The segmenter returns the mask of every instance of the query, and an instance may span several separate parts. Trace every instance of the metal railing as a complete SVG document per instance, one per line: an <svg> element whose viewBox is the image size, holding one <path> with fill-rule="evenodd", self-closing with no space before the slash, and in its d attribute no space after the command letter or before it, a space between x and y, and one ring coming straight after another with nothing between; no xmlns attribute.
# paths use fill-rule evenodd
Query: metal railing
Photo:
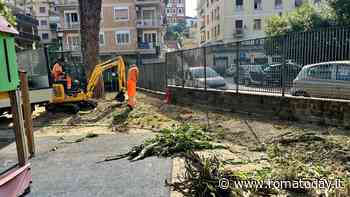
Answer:
<svg viewBox="0 0 350 197"><path fill-rule="evenodd" d="M80 29L80 22L75 23L71 22L69 22L65 21L64 26L65 29L73 29L77 30Z"/></svg>
<svg viewBox="0 0 350 197"><path fill-rule="evenodd" d="M156 28L161 26L162 24L162 23L161 19L141 19L137 20L137 28Z"/></svg>
<svg viewBox="0 0 350 197"><path fill-rule="evenodd" d="M172 52L166 54L166 62L163 66L156 67L143 65L142 72L152 72L152 69L163 68L157 73L156 78L149 78L145 76L149 84L146 88L153 89L152 84L156 84L160 76L166 76L166 84L169 85L207 89L216 89L232 91L237 93L244 92L259 92L264 94L306 96L332 98L350 99L350 27L336 27L307 32L289 34L285 36L275 37L270 37L209 46ZM161 88L165 91L165 87L162 83Z"/></svg>

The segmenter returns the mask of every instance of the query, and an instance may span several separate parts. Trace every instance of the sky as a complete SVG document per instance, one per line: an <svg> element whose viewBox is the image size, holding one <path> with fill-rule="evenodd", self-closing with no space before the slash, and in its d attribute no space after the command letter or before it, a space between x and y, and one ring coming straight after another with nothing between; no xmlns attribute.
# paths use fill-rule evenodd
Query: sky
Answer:
<svg viewBox="0 0 350 197"><path fill-rule="evenodd" d="M196 8L197 4L197 0L186 0L186 15L188 16L192 16L192 17L197 15Z"/></svg>

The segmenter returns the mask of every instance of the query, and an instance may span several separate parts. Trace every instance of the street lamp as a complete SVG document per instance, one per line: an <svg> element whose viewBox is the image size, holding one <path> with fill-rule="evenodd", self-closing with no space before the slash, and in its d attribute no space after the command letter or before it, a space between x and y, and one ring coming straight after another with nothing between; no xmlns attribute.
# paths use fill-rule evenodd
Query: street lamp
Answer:
<svg viewBox="0 0 350 197"><path fill-rule="evenodd" d="M63 35L64 37L63 31L58 31L58 32L57 36L59 41L60 47L59 51L61 52L61 58L63 58Z"/></svg>

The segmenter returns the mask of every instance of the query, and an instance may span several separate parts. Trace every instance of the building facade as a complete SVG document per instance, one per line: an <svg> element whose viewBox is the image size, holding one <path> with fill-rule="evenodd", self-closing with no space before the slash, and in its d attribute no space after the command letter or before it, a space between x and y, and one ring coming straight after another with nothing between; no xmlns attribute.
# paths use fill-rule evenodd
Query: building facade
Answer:
<svg viewBox="0 0 350 197"><path fill-rule="evenodd" d="M32 6L31 1L27 1L29 2L27 4L22 1L7 0L6 2L7 6L11 9L12 14L16 17L16 28L19 32L19 34L15 36L16 44L16 50L25 50L35 48L39 45L40 39L38 35L38 22L34 16L33 15L32 10Z"/></svg>
<svg viewBox="0 0 350 197"><path fill-rule="evenodd" d="M57 27L59 23L59 18L58 13L56 10L56 5L59 0L6 0L7 4L11 7L17 9L13 9L13 12L18 15L19 11L17 10L22 10L20 13L26 16L30 16L36 20L37 31L37 35L39 35L40 40L40 44L45 44L53 42L57 39Z"/></svg>
<svg viewBox="0 0 350 197"><path fill-rule="evenodd" d="M266 20L273 15L281 15L291 11L300 6L305 2L318 3L322 0L199 0L197 6L199 19L200 17L199 28L200 35L198 38L201 45L216 43L224 43L242 40L259 38L265 36L265 30Z"/></svg>
<svg viewBox="0 0 350 197"><path fill-rule="evenodd" d="M41 43L47 44L48 43L55 42L57 39L57 33L59 21L59 15L56 6L57 1L53 0L37 0L33 2L33 7L32 11L34 16L35 16L39 23L38 28L38 33L41 39Z"/></svg>
<svg viewBox="0 0 350 197"><path fill-rule="evenodd" d="M181 21L185 21L186 11L186 0L168 0L168 2L166 6L166 11L167 23L171 25L171 24L175 24Z"/></svg>
<svg viewBox="0 0 350 197"><path fill-rule="evenodd" d="M104 56L109 57L117 54L133 56L142 55L152 57L156 57L163 46L164 41L163 39L165 31L164 14L163 16L165 6L162 0L103 0L102 3L100 33L100 56ZM76 0L64 0L57 6L60 14L60 22L61 26L60 30L63 34L63 38L62 38L64 49L74 51L80 54L80 21L78 1Z"/></svg>

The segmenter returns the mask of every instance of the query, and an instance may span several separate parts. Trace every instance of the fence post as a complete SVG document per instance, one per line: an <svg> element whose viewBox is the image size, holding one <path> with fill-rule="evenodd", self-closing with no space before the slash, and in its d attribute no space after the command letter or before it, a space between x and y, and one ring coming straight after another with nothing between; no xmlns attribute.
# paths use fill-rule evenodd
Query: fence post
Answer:
<svg viewBox="0 0 350 197"><path fill-rule="evenodd" d="M282 62L283 66L282 64L281 75L282 91L282 97L286 96L285 95L285 83L284 79L285 81L284 75L285 75L287 70L286 69L286 54L284 48L285 50L285 42L284 42L286 37L284 37L286 36L282 37L282 43L281 41L282 45L281 49L282 51Z"/></svg>
<svg viewBox="0 0 350 197"><path fill-rule="evenodd" d="M204 54L203 58L204 56L203 62L204 60L203 64L204 62L204 88L206 92L207 89L207 74L206 70L207 72L206 67L207 67L206 52L206 47L204 47L203 50L203 56Z"/></svg>
<svg viewBox="0 0 350 197"><path fill-rule="evenodd" d="M168 85L168 61L167 63L168 59L168 53L166 53L165 56L165 69L164 67L165 71L165 91L167 89Z"/></svg>
<svg viewBox="0 0 350 197"><path fill-rule="evenodd" d="M181 54L181 59L182 73L182 85L183 89L185 85L185 78L184 67L184 63L183 65L184 61L183 52L181 49L180 56Z"/></svg>
<svg viewBox="0 0 350 197"><path fill-rule="evenodd" d="M236 57L237 61L236 66L236 70L235 74L236 73L234 77L235 79L234 78L236 85L236 93L239 94L239 74L240 58L240 42L237 42L236 44L237 50Z"/></svg>

